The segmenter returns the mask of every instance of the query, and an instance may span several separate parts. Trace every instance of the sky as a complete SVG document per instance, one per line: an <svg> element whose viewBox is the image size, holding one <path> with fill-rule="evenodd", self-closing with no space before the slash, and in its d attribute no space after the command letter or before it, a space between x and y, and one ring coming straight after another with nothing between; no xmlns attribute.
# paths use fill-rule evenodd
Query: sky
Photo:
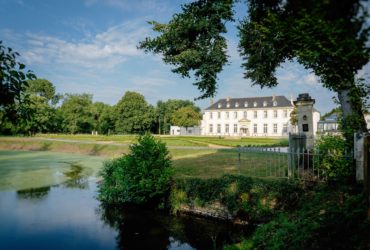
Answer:
<svg viewBox="0 0 370 250"><path fill-rule="evenodd" d="M174 13L179 12L182 4L190 2L181 0L23 0L0 0L0 38L6 46L10 47L21 54L20 60L40 78L46 79L54 84L58 93L92 93L94 101L99 101L112 105L116 104L122 97L126 91L135 91L141 93L151 105L155 105L158 100L177 99L193 100L202 94L192 85L194 78L183 78L171 72L171 66L163 63L160 55L146 54L135 47L146 37L155 35L147 21L168 22ZM228 43L228 53L230 62L219 76L217 95L212 99L246 97L280 95L295 99L299 93L309 93L316 101L315 107L323 114L335 107L333 100L335 93L323 88L314 74L294 61L285 63L276 71L279 86L269 89L251 85L251 80L243 78L242 62L237 49L238 40L236 27L248 8L240 2L235 8L237 22L227 24L229 32L225 35ZM203 109L207 108L211 102L210 98L194 102ZM361 75L368 70L364 69Z"/></svg>

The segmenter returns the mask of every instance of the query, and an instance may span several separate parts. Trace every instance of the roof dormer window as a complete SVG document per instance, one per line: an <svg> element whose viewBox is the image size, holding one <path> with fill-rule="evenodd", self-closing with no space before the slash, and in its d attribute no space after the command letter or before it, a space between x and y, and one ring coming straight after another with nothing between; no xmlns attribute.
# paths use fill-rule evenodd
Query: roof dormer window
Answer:
<svg viewBox="0 0 370 250"><path fill-rule="evenodd" d="M218 105L218 108L221 108L222 106L222 104L220 102Z"/></svg>
<svg viewBox="0 0 370 250"><path fill-rule="evenodd" d="M253 105L255 107L257 107L257 102L254 102Z"/></svg>
<svg viewBox="0 0 370 250"><path fill-rule="evenodd" d="M277 106L277 101L274 101L273 104L273 106Z"/></svg>
<svg viewBox="0 0 370 250"><path fill-rule="evenodd" d="M239 103L237 101L235 104L235 107L239 107Z"/></svg>
<svg viewBox="0 0 370 250"><path fill-rule="evenodd" d="M267 106L267 102L265 100L263 103L264 108L265 107Z"/></svg>
<svg viewBox="0 0 370 250"><path fill-rule="evenodd" d="M227 103L226 106L228 109L230 107L230 103Z"/></svg>
<svg viewBox="0 0 370 250"><path fill-rule="evenodd" d="M248 107L248 102L245 102L244 105L244 107Z"/></svg>

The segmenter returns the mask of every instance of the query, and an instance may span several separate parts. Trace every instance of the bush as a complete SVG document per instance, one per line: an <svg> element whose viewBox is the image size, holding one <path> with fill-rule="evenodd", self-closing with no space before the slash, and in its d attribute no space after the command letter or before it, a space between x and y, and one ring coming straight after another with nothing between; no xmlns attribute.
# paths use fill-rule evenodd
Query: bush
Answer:
<svg viewBox="0 0 370 250"><path fill-rule="evenodd" d="M155 201L164 197L168 192L170 187L173 171L169 154L165 144L156 139L150 133L139 137L137 143L130 146L130 153L119 158L104 163L104 167L100 174L104 178L99 188L99 199L107 203L128 203L143 204Z"/></svg>
<svg viewBox="0 0 370 250"><path fill-rule="evenodd" d="M319 160L320 160L320 166L324 171L327 176L332 179L341 179L351 176L354 172L353 164L350 157L347 157L346 152L346 143L345 139L340 136L327 135L323 136L316 142L315 149L321 156Z"/></svg>
<svg viewBox="0 0 370 250"><path fill-rule="evenodd" d="M243 176L225 175L220 178L200 179L195 178L189 179L177 180L171 191L170 205L173 212L177 212L182 205L193 206L193 205L206 207L211 204L216 202L224 206L234 217L242 220L246 220L250 223L257 223L270 220L278 210L285 210L294 209L302 190L298 183L284 180L259 180Z"/></svg>
<svg viewBox="0 0 370 250"><path fill-rule="evenodd" d="M259 227L250 239L246 240L252 247L249 249L369 249L370 245L370 241L368 237L370 230L369 220L366 219L366 203L363 194L352 194L340 191L331 191L327 189L315 190L315 192L305 196L301 202L301 207L297 210L291 213L281 212L270 222Z"/></svg>

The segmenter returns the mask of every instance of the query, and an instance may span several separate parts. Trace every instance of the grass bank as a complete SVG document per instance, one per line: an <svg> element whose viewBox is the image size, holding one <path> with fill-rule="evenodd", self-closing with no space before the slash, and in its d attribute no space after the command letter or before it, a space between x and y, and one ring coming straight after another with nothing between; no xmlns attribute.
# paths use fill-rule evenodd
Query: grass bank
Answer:
<svg viewBox="0 0 370 250"><path fill-rule="evenodd" d="M280 180L266 180L256 179L240 176L232 176L226 175L221 178L207 179L200 179L196 178L177 180L172 189L169 204L173 213L186 213L234 221L236 223L247 223L256 225L256 230L250 235L246 235L244 241L224 248L228 250L249 249L370 249L370 221L367 217L367 209L366 200L362 192L362 186L358 185L340 183L334 184L319 184L312 186L308 186L303 183Z"/></svg>
<svg viewBox="0 0 370 250"><path fill-rule="evenodd" d="M154 135L169 146L184 146L188 147L193 146L204 146L215 145L228 147L245 146L251 145L262 146L288 146L288 140L285 138L264 138L252 137L234 138L230 137L210 136L178 136L158 135ZM36 137L43 138L61 139L70 140L105 142L110 143L114 142L121 143L125 143L129 144L136 141L136 135L112 135L108 136L104 135L93 135L95 136L84 134L69 135L65 134L37 134Z"/></svg>

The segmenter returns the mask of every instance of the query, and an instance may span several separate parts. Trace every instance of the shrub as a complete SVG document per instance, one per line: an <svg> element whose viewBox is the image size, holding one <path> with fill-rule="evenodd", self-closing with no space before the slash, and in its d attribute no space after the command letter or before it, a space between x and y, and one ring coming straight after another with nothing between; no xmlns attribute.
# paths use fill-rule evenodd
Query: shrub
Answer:
<svg viewBox="0 0 370 250"><path fill-rule="evenodd" d="M173 212L177 212L182 205L195 205L206 206L215 202L219 203L226 207L231 214L242 220L247 220L251 223L266 221L270 220L278 210L289 210L295 207L302 190L298 183L284 180L259 180L243 176L229 175L225 175L220 178L196 179L198 178L177 180L171 192L170 206Z"/></svg>
<svg viewBox="0 0 370 250"><path fill-rule="evenodd" d="M316 142L315 149L321 155L320 159L320 166L328 177L333 179L344 178L351 176L354 172L353 166L350 157L347 157L346 152L346 143L345 139L340 136L327 135L323 136Z"/></svg>
<svg viewBox="0 0 370 250"><path fill-rule="evenodd" d="M366 205L364 197L360 194L352 195L348 193L334 192L325 189L315 191L315 193L308 195L304 197L300 208L292 213L281 212L272 220L268 223L261 226L256 230L251 238L246 241L253 245L252 249L368 249L370 242L368 236L370 232L369 220L366 220Z"/></svg>
<svg viewBox="0 0 370 250"><path fill-rule="evenodd" d="M165 144L156 139L151 134L147 134L138 137L138 142L130 146L130 153L117 159L105 162L101 175L104 179L99 187L99 198L103 201L109 203L130 203L143 204L163 198L168 192L170 187L173 171L169 154Z"/></svg>

